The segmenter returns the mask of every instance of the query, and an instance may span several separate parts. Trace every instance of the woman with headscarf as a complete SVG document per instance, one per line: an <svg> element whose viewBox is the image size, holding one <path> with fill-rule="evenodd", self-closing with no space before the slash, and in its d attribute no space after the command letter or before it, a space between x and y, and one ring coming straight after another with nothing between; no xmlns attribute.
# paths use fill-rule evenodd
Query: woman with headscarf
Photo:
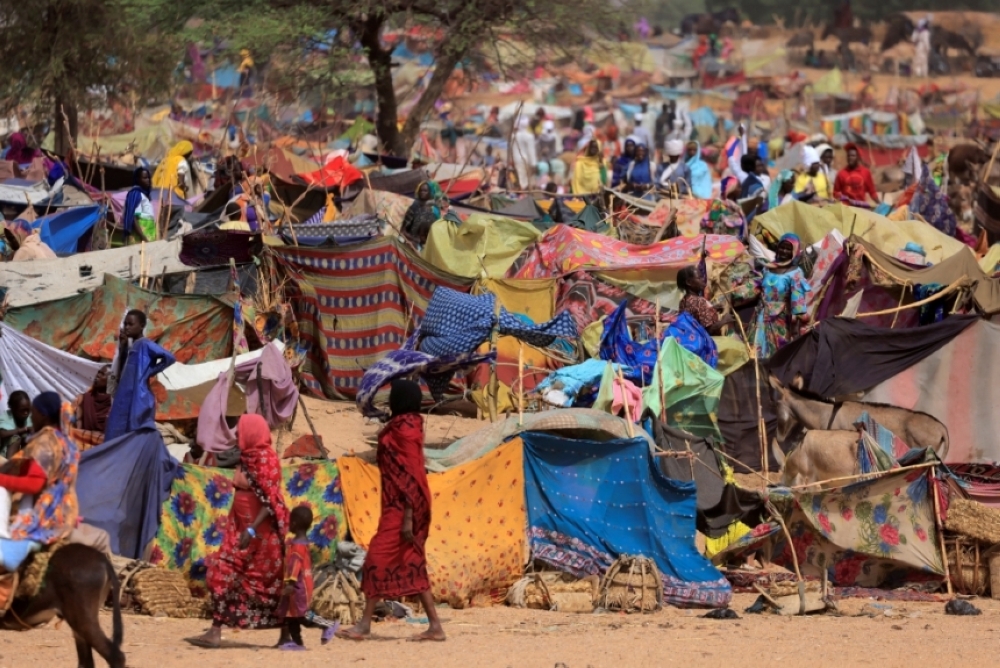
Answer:
<svg viewBox="0 0 1000 668"><path fill-rule="evenodd" d="M441 203L444 198L439 185L434 181L424 181L419 184L415 192L415 199L405 213L401 228L403 236L418 248L422 248L426 241L432 225L443 217L443 207Z"/></svg>
<svg viewBox="0 0 1000 668"><path fill-rule="evenodd" d="M654 176L647 145L643 143L637 143L635 155L626 170L624 181L625 185L624 190L629 193L642 196L654 187L653 177Z"/></svg>
<svg viewBox="0 0 1000 668"><path fill-rule="evenodd" d="M596 139L590 141L585 150L577 156L573 166L572 185L573 194L592 194L600 192L602 186L607 185L607 173L602 156L600 143Z"/></svg>
<svg viewBox="0 0 1000 668"><path fill-rule="evenodd" d="M81 452L104 443L108 416L110 414L112 397L108 392L108 379L111 365L104 365L98 370L91 387L85 392L77 396L73 403L69 430L68 435L79 448Z"/></svg>
<svg viewBox="0 0 1000 668"><path fill-rule="evenodd" d="M625 140L622 154L612 162L612 172L611 187L616 188L623 183L625 174L628 167L634 158L637 144L634 137L630 136Z"/></svg>
<svg viewBox="0 0 1000 668"><path fill-rule="evenodd" d="M584 124L582 128L580 136L576 146L583 147L588 146L590 141L596 138L596 129L594 124L595 116L593 109L589 106L585 106L582 111L582 116Z"/></svg>
<svg viewBox="0 0 1000 668"><path fill-rule="evenodd" d="M189 640L198 647L220 647L222 626L244 629L277 627L282 622L277 613L283 590L283 573L284 543L289 525L289 513L284 501L279 460L272 446L270 430L265 419L258 414L246 414L240 417L237 428L240 459L233 481L235 492L220 550L208 559L206 582L211 598L212 628L203 635Z"/></svg>
<svg viewBox="0 0 1000 668"><path fill-rule="evenodd" d="M782 170L774 180L769 190L769 210L785 204L800 198L793 192L795 187L796 175L792 170Z"/></svg>
<svg viewBox="0 0 1000 668"><path fill-rule="evenodd" d="M766 265L761 283L761 299L752 336L758 359L767 359L792 339L798 332L798 328L809 323L807 296L811 289L802 270L799 266L801 241L798 236L788 232L780 238L775 255L775 262Z"/></svg>
<svg viewBox="0 0 1000 668"><path fill-rule="evenodd" d="M689 141L686 147L686 162L691 175L691 191L695 198L702 199L711 199L713 189L711 171L707 163L702 159L700 143L696 141Z"/></svg>
<svg viewBox="0 0 1000 668"><path fill-rule="evenodd" d="M121 223L126 243L134 231L143 241L153 241L157 238L155 212L150 200L152 183L149 170L144 167L139 167L134 170L133 177L133 186L128 193L124 204Z"/></svg>
<svg viewBox="0 0 1000 668"><path fill-rule="evenodd" d="M801 165L804 171L797 176L794 192L800 195L807 195L812 192L820 200L827 200L831 198L830 185L821 167L820 155L816 148L809 146L803 146Z"/></svg>
<svg viewBox="0 0 1000 668"><path fill-rule="evenodd" d="M838 172L833 166L835 155L833 147L829 144L823 143L816 147L820 157L820 166L825 175L832 192L832 187L836 179Z"/></svg>
<svg viewBox="0 0 1000 668"><path fill-rule="evenodd" d="M388 598L419 596L429 623L429 630L411 639L417 641L444 641L445 636L430 589L425 546L430 529L431 509L431 496L425 468L423 419L420 413L422 395L419 385L412 381L399 379L392 382L389 400L391 418L379 433L376 458L381 478L381 513L376 533L369 545L362 569L361 588L367 598L362 618L354 627L340 631L338 637L351 640L366 640L370 634L372 617L378 601Z"/></svg>
<svg viewBox="0 0 1000 668"><path fill-rule="evenodd" d="M682 268L677 274L677 286L684 294L680 302L678 310L689 314L712 335L718 335L723 327L734 322L732 316L728 315L723 319L705 296L706 285L698 270L698 266L693 265Z"/></svg>
<svg viewBox="0 0 1000 668"><path fill-rule="evenodd" d="M0 468L0 486L10 493L10 508L16 509L7 526L5 513L3 520L6 535L0 537L0 567L8 571L15 571L30 552L63 539L76 528L78 517L78 503L75 489L80 452L75 445L65 434L64 429L68 419L69 407L56 392L43 392L32 401L32 426L34 433L23 448Z"/></svg>
<svg viewBox="0 0 1000 668"><path fill-rule="evenodd" d="M193 145L190 141L182 140L170 149L165 159L157 166L152 179L152 187L164 190L172 190L184 199L195 195L195 172L191 161L194 149Z"/></svg>

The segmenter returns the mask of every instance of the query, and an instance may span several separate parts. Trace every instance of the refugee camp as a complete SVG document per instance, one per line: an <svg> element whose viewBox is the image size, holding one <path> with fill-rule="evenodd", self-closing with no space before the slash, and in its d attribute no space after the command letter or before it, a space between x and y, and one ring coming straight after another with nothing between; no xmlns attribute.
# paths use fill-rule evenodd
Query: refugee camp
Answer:
<svg viewBox="0 0 1000 668"><path fill-rule="evenodd" d="M1000 315L1000 12L994 2L736 3L575 0L358 3L300 1L0 0L0 285L0 666L258 666L262 660L316 667L330 664L587 668L678 665L990 666L1000 606Z"/></svg>

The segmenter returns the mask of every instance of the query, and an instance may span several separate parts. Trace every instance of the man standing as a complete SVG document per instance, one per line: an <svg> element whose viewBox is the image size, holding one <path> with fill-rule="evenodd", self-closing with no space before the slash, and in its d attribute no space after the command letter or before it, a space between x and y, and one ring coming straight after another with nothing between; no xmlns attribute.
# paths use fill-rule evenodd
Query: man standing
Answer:
<svg viewBox="0 0 1000 668"><path fill-rule="evenodd" d="M866 195L870 197L872 201L879 203L879 197L870 170L861 164L857 145L849 144L845 147L847 158L847 166L838 172L834 181L833 192L834 199L846 200L851 204L867 204Z"/></svg>

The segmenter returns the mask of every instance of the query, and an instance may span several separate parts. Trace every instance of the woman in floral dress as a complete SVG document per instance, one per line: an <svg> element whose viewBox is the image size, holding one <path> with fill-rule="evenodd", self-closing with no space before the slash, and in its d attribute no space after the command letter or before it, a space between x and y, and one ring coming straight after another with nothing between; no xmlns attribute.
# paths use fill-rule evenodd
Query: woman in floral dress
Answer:
<svg viewBox="0 0 1000 668"><path fill-rule="evenodd" d="M289 525L289 513L282 497L280 465L272 446L269 426L261 415L247 414L241 417L238 424L238 442L240 461L234 480L236 490L226 530L220 550L208 563L207 584L211 597L213 625L207 633L188 642L203 647L218 647L221 642L221 630L223 626L245 629L278 627L284 621L276 614L283 588L284 558L284 544Z"/></svg>
<svg viewBox="0 0 1000 668"><path fill-rule="evenodd" d="M807 302L807 295L811 289L799 264L801 242L797 235L789 233L782 236L776 250L775 262L766 265L761 283L761 300L757 313L753 338L758 360L768 358L792 339L800 327L809 322Z"/></svg>

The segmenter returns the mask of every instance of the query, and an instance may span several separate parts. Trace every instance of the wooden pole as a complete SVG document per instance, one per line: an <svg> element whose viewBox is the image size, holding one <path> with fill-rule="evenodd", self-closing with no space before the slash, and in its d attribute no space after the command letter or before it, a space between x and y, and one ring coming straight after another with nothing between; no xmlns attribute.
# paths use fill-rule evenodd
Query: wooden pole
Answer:
<svg viewBox="0 0 1000 668"><path fill-rule="evenodd" d="M617 379L621 386L622 392L623 404L625 412L625 416L627 432L630 438L634 438L634 431L631 413L625 386L625 382L620 364L617 373Z"/></svg>
<svg viewBox="0 0 1000 668"><path fill-rule="evenodd" d="M524 389L523 385L524 371L524 346L523 342L519 340L518 369L518 396L519 426L523 426L524 402Z"/></svg>
<svg viewBox="0 0 1000 668"><path fill-rule="evenodd" d="M928 481L933 500L935 515L935 521L943 563L944 572L947 591L949 596L953 595L953 588L951 579L946 546L944 540L944 528L941 515L936 483L936 465L932 465ZM959 549L956 545L956 555Z"/></svg>

